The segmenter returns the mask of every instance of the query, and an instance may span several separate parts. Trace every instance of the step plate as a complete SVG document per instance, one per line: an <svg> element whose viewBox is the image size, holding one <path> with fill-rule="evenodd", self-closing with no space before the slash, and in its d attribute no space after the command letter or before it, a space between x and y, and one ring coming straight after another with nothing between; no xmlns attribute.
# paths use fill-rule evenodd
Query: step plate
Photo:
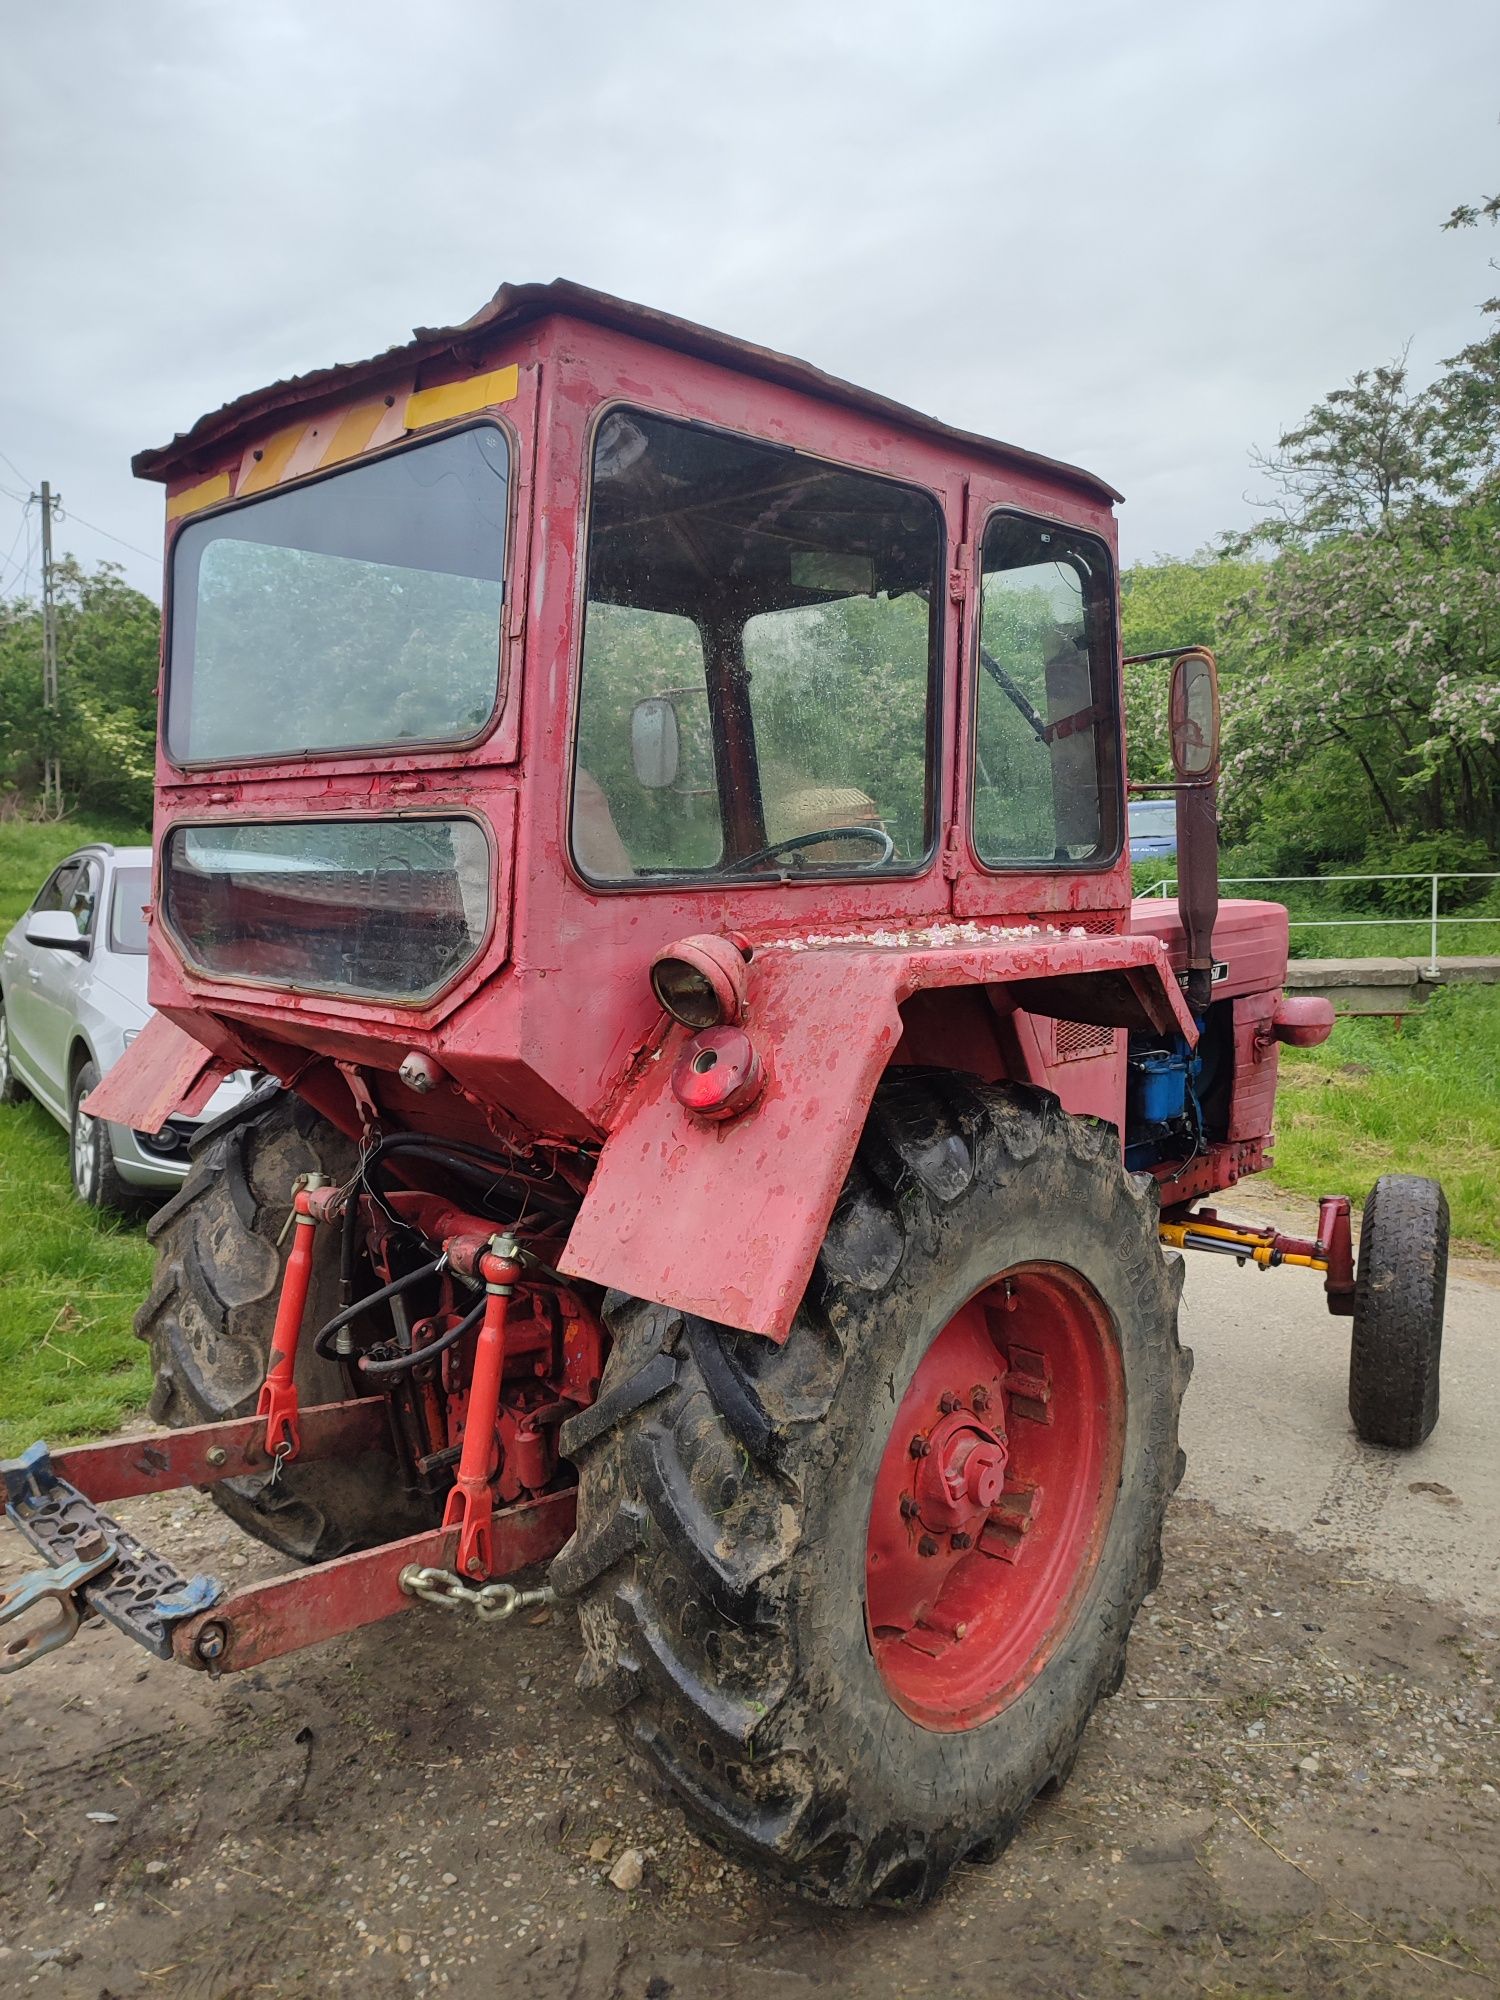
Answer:
<svg viewBox="0 0 1500 2000"><path fill-rule="evenodd" d="M172 1659L171 1627L180 1619L206 1609L223 1594L218 1584L204 1577L187 1578L103 1512L78 1489L56 1474L45 1448L34 1446L18 1460L6 1461L3 1467L8 1517L49 1565L60 1566L76 1560L78 1545L101 1533L118 1549L118 1559L77 1593L85 1609L100 1615L162 1660Z"/></svg>

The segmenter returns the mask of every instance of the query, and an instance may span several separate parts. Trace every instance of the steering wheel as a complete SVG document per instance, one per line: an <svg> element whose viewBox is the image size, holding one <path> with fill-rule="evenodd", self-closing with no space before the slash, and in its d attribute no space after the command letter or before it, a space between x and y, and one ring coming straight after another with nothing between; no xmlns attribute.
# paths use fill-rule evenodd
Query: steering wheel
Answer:
<svg viewBox="0 0 1500 2000"><path fill-rule="evenodd" d="M853 839L871 842L880 849L879 855L868 865L875 867L886 865L894 857L894 842L883 827L864 824L822 829L774 841L751 853L721 864L715 872L727 872L730 868L738 870L783 853L796 853L808 847L836 840Z"/></svg>

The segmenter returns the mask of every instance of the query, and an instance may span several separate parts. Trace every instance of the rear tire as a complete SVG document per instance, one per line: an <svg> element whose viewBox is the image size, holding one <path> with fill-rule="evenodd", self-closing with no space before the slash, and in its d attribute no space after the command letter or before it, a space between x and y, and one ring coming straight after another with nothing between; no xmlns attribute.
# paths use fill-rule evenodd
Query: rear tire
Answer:
<svg viewBox="0 0 1500 2000"><path fill-rule="evenodd" d="M1449 1213L1440 1184L1417 1176L1390 1175L1379 1178L1365 1203L1360 1237L1350 1352L1349 1409L1357 1435L1365 1442L1400 1449L1414 1449L1434 1431L1439 1412L1439 1382L1449 1237Z"/></svg>
<svg viewBox="0 0 1500 2000"><path fill-rule="evenodd" d="M1122 1678L1127 1632L1159 1569L1162 1516L1182 1472L1176 1417L1191 1363L1175 1336L1182 1263L1159 1249L1155 1184L1124 1172L1114 1129L1065 1115L1050 1095L903 1070L883 1081L801 1311L784 1346L614 1293L605 1304L614 1343L598 1401L564 1427L562 1446L581 1466L577 1533L552 1566L558 1590L579 1598L586 1657L579 1684L606 1709L711 1839L790 1879L803 1892L844 1906L925 1901L964 1858L992 1859L1012 1838L1033 1798L1065 1780L1092 1709ZM923 1524L891 1506L890 1478L903 1479L915 1376L1003 1272L1019 1292L1056 1270L1096 1299L1120 1394L1092 1550L1022 1670L1007 1665L981 1700L956 1693L946 1713L919 1720L927 1694L888 1669L889 1626L867 1631L871 1550L900 1565ZM1015 1339L1000 1307L982 1307L992 1340ZM1008 1396L1012 1453L1032 1413ZM998 1428L1005 1404L967 1397ZM931 1574L963 1561L940 1548Z"/></svg>
<svg viewBox="0 0 1500 2000"><path fill-rule="evenodd" d="M136 1316L136 1333L150 1345L155 1375L150 1413L175 1428L253 1414L264 1372L291 1232L285 1232L295 1176L318 1170L336 1181L346 1180L355 1166L355 1147L300 1099L284 1093L246 1119L216 1127L194 1144L192 1165L182 1189L150 1220L147 1233L158 1251L154 1289ZM303 1464L289 1461L274 1486L260 1474L219 1482L210 1489L216 1504L257 1539L302 1561L323 1560L376 1541L412 1534L434 1525L432 1513L403 1493L393 1458L374 1453ZM295 1374L303 1405L346 1399L351 1392L338 1365L321 1359L312 1348L312 1333L338 1310L338 1232L323 1226L314 1233L316 1254Z"/></svg>
<svg viewBox="0 0 1500 2000"><path fill-rule="evenodd" d="M90 1059L81 1066L72 1081L70 1096L69 1151L72 1185L79 1200L91 1206L127 1213L140 1210L143 1198L140 1192L122 1178L115 1163L110 1125L106 1120L94 1118L82 1110L82 1101L100 1082L98 1066Z"/></svg>

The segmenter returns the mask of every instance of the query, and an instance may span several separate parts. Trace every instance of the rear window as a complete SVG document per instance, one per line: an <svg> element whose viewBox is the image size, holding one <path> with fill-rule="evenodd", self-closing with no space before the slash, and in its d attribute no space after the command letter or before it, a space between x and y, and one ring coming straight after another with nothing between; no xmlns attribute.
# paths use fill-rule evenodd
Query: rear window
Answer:
<svg viewBox="0 0 1500 2000"><path fill-rule="evenodd" d="M149 940L144 908L150 897L150 871L145 868L130 867L116 870L112 898L109 937L110 948L116 952L138 955L147 953Z"/></svg>
<svg viewBox="0 0 1500 2000"><path fill-rule="evenodd" d="M168 750L180 764L223 763L379 746L472 739L483 729L498 701L509 452L503 431L481 424L191 522L173 547L167 718Z"/></svg>
<svg viewBox="0 0 1500 2000"><path fill-rule="evenodd" d="M164 917L190 963L207 974L306 990L416 1002L432 997L478 954L487 933L490 897L490 848L481 827L468 819L415 819L227 825L175 828L164 845L162 878Z"/></svg>

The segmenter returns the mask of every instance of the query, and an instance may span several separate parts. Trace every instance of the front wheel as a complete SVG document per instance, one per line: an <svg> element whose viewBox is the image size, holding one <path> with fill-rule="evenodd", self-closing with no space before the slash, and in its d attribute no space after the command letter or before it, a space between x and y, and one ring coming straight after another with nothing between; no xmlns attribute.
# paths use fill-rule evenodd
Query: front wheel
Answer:
<svg viewBox="0 0 1500 2000"><path fill-rule="evenodd" d="M24 1101L29 1094L14 1070L7 1019L3 1004L0 1002L0 1105L12 1105Z"/></svg>
<svg viewBox="0 0 1500 2000"><path fill-rule="evenodd" d="M73 1080L70 1097L69 1148L72 1181L77 1199L94 1207L127 1211L139 1205L140 1196L121 1176L116 1165L109 1123L89 1115L82 1107L84 1099L100 1081L97 1067L91 1059L81 1066Z"/></svg>
<svg viewBox="0 0 1500 2000"><path fill-rule="evenodd" d="M587 1657L581 1678L711 1836L836 1904L924 1900L967 1855L993 1855L1012 1837L1033 1797L1066 1777L1093 1706L1120 1683L1129 1626L1159 1570L1162 1515L1181 1470L1176 1417L1189 1366L1175 1335L1182 1266L1159 1250L1155 1187L1124 1172L1113 1129L1063 1114L1050 1096L906 1070L883 1082L801 1312L784 1346L614 1294L606 1307L615 1342L597 1404L564 1427L563 1446L581 1465L578 1531L552 1570L560 1590L578 1595Z"/></svg>
<svg viewBox="0 0 1500 2000"><path fill-rule="evenodd" d="M1350 1349L1349 1406L1356 1433L1366 1443L1411 1450L1425 1441L1437 1424L1450 1214L1438 1182L1410 1175L1388 1175L1379 1177L1365 1203L1361 1228Z"/></svg>

